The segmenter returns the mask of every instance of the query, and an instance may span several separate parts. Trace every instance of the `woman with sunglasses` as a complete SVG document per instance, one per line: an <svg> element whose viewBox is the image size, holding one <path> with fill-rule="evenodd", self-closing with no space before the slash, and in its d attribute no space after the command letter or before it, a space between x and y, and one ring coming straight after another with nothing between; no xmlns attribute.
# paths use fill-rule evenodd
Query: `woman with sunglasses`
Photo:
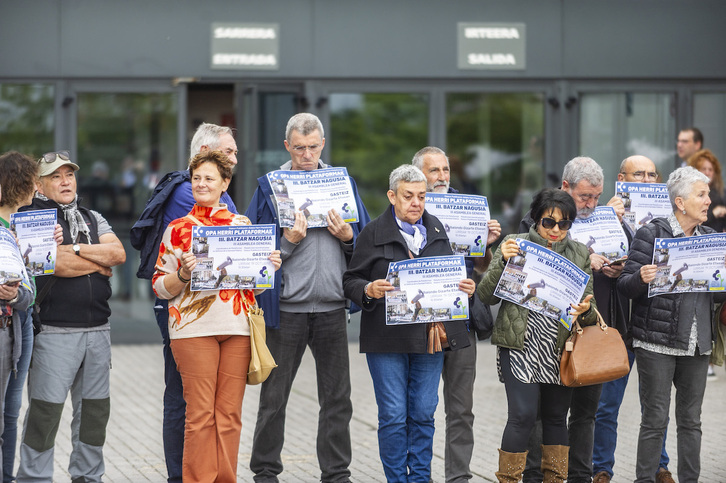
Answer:
<svg viewBox="0 0 726 483"><path fill-rule="evenodd" d="M568 444L567 417L572 389L561 384L559 362L561 351L570 332L556 320L531 311L525 307L503 300L493 329L492 343L498 346L497 359L499 378L505 385L508 404L508 418L499 452L499 469L496 474L498 481L519 481L525 466L529 436L539 411L541 415L543 430L542 463L544 482L566 481L568 469ZM589 252L585 245L566 236L578 211L573 200L567 192L556 189L544 189L535 195L530 208L534 224L528 233L507 236L498 249L489 268L476 292L483 302L492 305L501 301L493 295L508 259L521 253L515 239L520 238L545 247L565 257L591 276ZM593 325L596 321L596 311L590 309L593 295L592 276L581 301L572 305L571 314L580 318L580 325Z"/></svg>

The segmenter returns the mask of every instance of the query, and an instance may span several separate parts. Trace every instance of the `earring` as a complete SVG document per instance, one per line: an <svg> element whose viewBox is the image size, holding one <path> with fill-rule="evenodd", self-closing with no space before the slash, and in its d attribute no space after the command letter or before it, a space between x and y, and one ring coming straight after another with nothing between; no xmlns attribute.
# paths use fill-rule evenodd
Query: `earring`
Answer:
<svg viewBox="0 0 726 483"><path fill-rule="evenodd" d="M686 213L686 210L684 210L686 209L682 210L682 212L685 216Z"/></svg>

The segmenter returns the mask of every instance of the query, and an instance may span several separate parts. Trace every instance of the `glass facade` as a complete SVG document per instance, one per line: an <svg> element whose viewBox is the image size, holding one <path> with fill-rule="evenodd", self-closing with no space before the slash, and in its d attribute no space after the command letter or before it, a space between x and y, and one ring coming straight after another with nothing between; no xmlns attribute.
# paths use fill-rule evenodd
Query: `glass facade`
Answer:
<svg viewBox="0 0 726 483"><path fill-rule="evenodd" d="M726 132L726 93L720 92L700 92L693 95L694 107L694 120L693 125L702 131L704 138L704 148L710 149L719 160L722 167L723 172L726 159L726 138L723 133Z"/></svg>
<svg viewBox="0 0 726 483"><path fill-rule="evenodd" d="M54 150L54 131L55 127L54 106L55 91L53 85L45 84L0 84L0 153L13 150L26 154L34 158L38 158L44 153Z"/></svg>
<svg viewBox="0 0 726 483"><path fill-rule="evenodd" d="M389 205L386 195L390 172L399 165L410 163L413 156L418 150L427 145L429 112L428 95L404 93L336 93L329 96L331 124L329 128L330 134L326 134L326 147L329 151L331 163L336 166L345 166L356 182L361 196L372 219L376 217Z"/></svg>
<svg viewBox="0 0 726 483"><path fill-rule="evenodd" d="M117 274L112 279L114 297L128 298L148 291L148 281L137 279L135 275L138 265L138 252L132 248L129 242L129 230L139 215L158 180L166 173L175 170L178 157L177 138L177 93L156 94L142 93L79 93L77 101L78 116L77 133L77 161L81 168L78 174L78 191L84 205L101 213L110 223L126 249L127 262L113 271Z"/></svg>
<svg viewBox="0 0 726 483"><path fill-rule="evenodd" d="M653 160L664 181L676 166L675 140L677 136L676 125L675 93L638 93L626 92L624 93L586 93L580 97L580 125L579 152L595 159L603 168L606 181L601 199L605 204L614 194L614 185L622 160L631 155L638 154L644 155Z"/></svg>
<svg viewBox="0 0 726 483"><path fill-rule="evenodd" d="M528 210L532 195L546 184L546 163L544 157L544 96L537 93L451 93L446 96L446 126L447 148L451 169L451 185L463 193L486 195L489 203L492 217L500 221L504 234L515 233L523 214Z"/></svg>

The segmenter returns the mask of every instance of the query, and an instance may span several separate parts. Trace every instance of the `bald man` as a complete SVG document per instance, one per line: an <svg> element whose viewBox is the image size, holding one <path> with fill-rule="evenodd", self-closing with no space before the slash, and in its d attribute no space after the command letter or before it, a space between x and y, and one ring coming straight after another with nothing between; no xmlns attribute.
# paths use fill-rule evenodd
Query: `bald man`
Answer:
<svg viewBox="0 0 726 483"><path fill-rule="evenodd" d="M609 483L613 475L614 456L617 440L617 418L629 377L627 375L619 379L603 384L596 416L594 436L592 465L593 469L593 483ZM654 162L645 156L639 155L634 155L622 160L617 180L625 182L633 182L652 183L656 182L658 175ZM614 298L615 304L608 304L616 309L616 327L625 339L627 330L626 325L629 320L628 302L615 293ZM665 448L666 438L664 438L658 473L655 476L657 483L668 483L673 481L671 474L668 470L669 458ZM618 267L602 266L601 272L611 278L614 282L622 270L622 264ZM628 223L621 223L630 244L633 236ZM634 360L634 353L628 351L631 368Z"/></svg>

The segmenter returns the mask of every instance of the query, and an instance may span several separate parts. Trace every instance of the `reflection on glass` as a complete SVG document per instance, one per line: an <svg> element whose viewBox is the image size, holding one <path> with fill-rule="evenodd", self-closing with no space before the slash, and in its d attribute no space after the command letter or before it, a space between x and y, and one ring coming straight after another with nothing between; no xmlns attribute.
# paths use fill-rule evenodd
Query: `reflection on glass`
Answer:
<svg viewBox="0 0 726 483"><path fill-rule="evenodd" d="M54 149L54 89L53 85L33 84L0 84L0 153L12 150L18 151L35 158Z"/></svg>
<svg viewBox="0 0 726 483"><path fill-rule="evenodd" d="M115 233L123 241L127 254L127 262L118 268L117 276L112 278L114 296L129 298L134 294L133 287L147 286L149 282L140 283L133 274L138 266L137 253L130 245L128 240L130 227L144 208L145 203L159 179L168 172L175 170L178 157L177 146L177 97L176 93L154 94L114 93L81 93L78 97L78 152L76 161L81 168L78 174L78 191L84 206L99 211L112 225Z"/></svg>
<svg viewBox="0 0 726 483"><path fill-rule="evenodd" d="M723 134L726 130L726 93L695 93L693 97L694 103L694 121L693 125L702 131L704 138L704 146L712 151L720 161L726 158L726 138Z"/></svg>
<svg viewBox="0 0 726 483"><path fill-rule="evenodd" d="M675 95L671 93L589 93L581 95L580 106L580 154L594 158L604 170L605 180L602 198L606 202L614 195L614 186L622 160L631 155L637 154L646 156L654 161L662 179L666 179L675 166L676 155L675 144L677 135L675 128Z"/></svg>
<svg viewBox="0 0 726 483"><path fill-rule="evenodd" d="M288 120L297 113L296 106L297 94L288 92L264 92L259 94L259 99L258 142L258 149L256 156L257 176L262 176L271 171L277 170L291 158L283 143Z"/></svg>
<svg viewBox="0 0 726 483"><path fill-rule="evenodd" d="M423 94L393 93L366 93L344 94L330 94L331 132L326 142L326 149L330 149L330 162L336 166L345 166L358 185L358 189L371 218L377 217L389 204L385 194L388 188L388 178L391 171L400 165L410 163L413 156L418 150L427 145L428 133L428 96Z"/></svg>
<svg viewBox="0 0 726 483"><path fill-rule="evenodd" d="M515 233L523 214L528 210L533 194L544 186L553 184L552 180L546 179L546 164L544 158L544 96L537 93L450 93L446 98L447 153L450 159L451 171L451 185L462 192L487 196L492 216L500 221L504 234Z"/></svg>

